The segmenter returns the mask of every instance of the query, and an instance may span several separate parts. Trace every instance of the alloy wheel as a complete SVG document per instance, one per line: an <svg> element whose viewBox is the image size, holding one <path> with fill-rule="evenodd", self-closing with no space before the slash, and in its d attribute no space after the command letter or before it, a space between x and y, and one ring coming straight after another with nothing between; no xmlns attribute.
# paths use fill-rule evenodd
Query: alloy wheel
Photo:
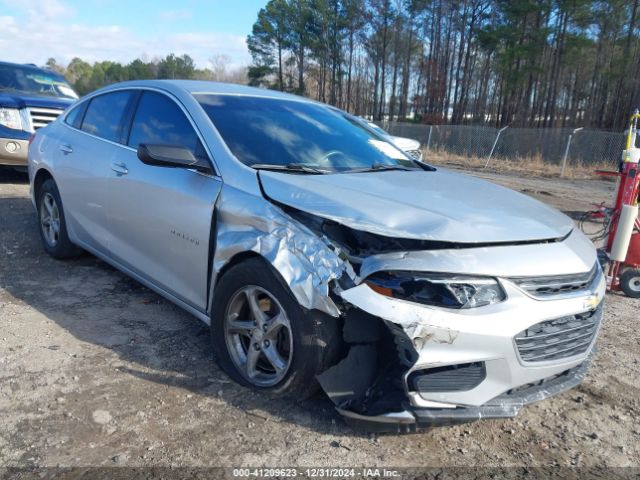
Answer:
<svg viewBox="0 0 640 480"><path fill-rule="evenodd" d="M244 378L252 384L259 387L271 387L277 385L285 376L291 365L293 354L293 336L290 322L285 311L275 297L269 291L257 286L247 286L237 291L231 298L227 306L224 325L225 342L234 365Z"/></svg>
<svg viewBox="0 0 640 480"><path fill-rule="evenodd" d="M40 208L40 219L41 227L45 240L49 246L54 247L56 246L59 240L60 230L60 212L56 201L52 194L47 192L42 197Z"/></svg>

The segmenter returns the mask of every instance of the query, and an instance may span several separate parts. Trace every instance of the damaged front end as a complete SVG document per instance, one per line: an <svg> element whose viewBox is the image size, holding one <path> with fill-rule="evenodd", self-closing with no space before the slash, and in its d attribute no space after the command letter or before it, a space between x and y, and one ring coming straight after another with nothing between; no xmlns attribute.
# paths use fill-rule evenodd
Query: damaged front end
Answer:
<svg viewBox="0 0 640 480"><path fill-rule="evenodd" d="M587 372L594 350L595 339L602 319L604 287L602 274L597 274L583 293L545 303L539 311L532 310L534 299L522 298L524 304L532 302L526 313L520 310L526 305L508 306L502 301L475 310L462 308L449 309L421 305L414 301L389 298L370 287L366 281L339 294L343 300L343 340L349 351L343 359L318 377L320 384L349 424L371 431L408 431L438 425L450 425L482 419L513 417L525 405L570 389L582 382ZM518 297L517 287L505 280L505 296Z"/></svg>
<svg viewBox="0 0 640 480"><path fill-rule="evenodd" d="M339 292L349 309L362 312L387 333L367 346L376 352L368 389L362 386L346 401L335 403L350 424L377 431L406 431L428 426L453 424L488 418L514 417L523 406L572 388L582 382L588 369L602 318L605 281L586 239L572 231L567 238L554 242L386 253L364 258L357 270L362 280L357 286ZM319 377L324 389L330 393L340 372L331 370ZM527 283L522 280L523 262L533 274ZM555 273L553 277L538 276L532 266ZM559 274L586 270L587 275ZM388 381L387 372L392 372L393 381ZM345 363L352 361L347 355Z"/></svg>
<svg viewBox="0 0 640 480"><path fill-rule="evenodd" d="M400 327L392 324L386 324L383 320L354 307L348 307L343 316L343 341L347 348L347 354L343 359L318 376L320 384L329 397L340 410L367 416L377 416L401 412L407 399L403 379L406 373L417 360L418 356L409 339Z"/></svg>
<svg viewBox="0 0 640 480"><path fill-rule="evenodd" d="M508 340L499 345L495 337L509 339L511 334L493 336L455 330L437 321L432 323L409 309L399 308L398 313L391 313L376 301L369 304L365 298L371 294L362 292L367 286L363 285L341 293L348 305L344 318L343 340L350 349L345 357L318 377L320 384L349 425L372 432L408 432L427 427L459 424L482 419L514 417L526 405L575 387L585 379L594 351L593 347L597 326L580 356L573 356L568 364L564 359L555 365L547 363L542 370L529 372L512 357L513 346ZM601 306L590 314L599 325L602 314ZM379 312L380 317L364 311L361 307Z"/></svg>
<svg viewBox="0 0 640 480"><path fill-rule="evenodd" d="M313 214L273 198L263 189L264 202L250 202L241 190L223 189L217 207L217 241L213 273L218 273L237 255L252 251L269 261L285 280L302 308L328 313L341 328L341 357L316 377L321 386L348 423L373 431L407 431L422 427L460 423L485 418L500 418L515 416L522 406L579 385L586 374L602 316L605 277L595 265L595 251L586 238L572 230L553 238L475 243L392 237L346 225L337 219ZM544 285L543 275L553 275L553 285L572 284L573 272L594 272L579 288L539 298L522 285Z"/></svg>

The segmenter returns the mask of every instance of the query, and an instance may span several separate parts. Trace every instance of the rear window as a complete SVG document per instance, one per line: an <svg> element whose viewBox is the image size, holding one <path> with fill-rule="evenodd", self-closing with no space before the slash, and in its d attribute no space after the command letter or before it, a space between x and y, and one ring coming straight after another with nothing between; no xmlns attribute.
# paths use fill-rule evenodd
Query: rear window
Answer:
<svg viewBox="0 0 640 480"><path fill-rule="evenodd" d="M123 119L126 108L132 95L132 91L118 91L97 96L90 100L82 125L82 130L86 132L111 141L117 142L121 142L121 136Z"/></svg>

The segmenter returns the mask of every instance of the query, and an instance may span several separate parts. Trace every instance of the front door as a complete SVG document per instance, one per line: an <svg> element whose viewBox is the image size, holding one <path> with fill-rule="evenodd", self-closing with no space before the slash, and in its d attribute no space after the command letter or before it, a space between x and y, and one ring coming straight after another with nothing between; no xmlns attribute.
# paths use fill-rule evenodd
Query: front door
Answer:
<svg viewBox="0 0 640 480"><path fill-rule="evenodd" d="M206 310L207 296L207 279L209 271L209 253L214 205L221 188L220 178L187 169L152 166L142 163L137 156L137 146L141 143L170 145L190 148L196 156L206 155L198 136L186 115L173 99L162 93L148 90L142 93L134 115L127 144L110 166L108 216L112 237L110 249L116 260L164 290L201 311Z"/></svg>

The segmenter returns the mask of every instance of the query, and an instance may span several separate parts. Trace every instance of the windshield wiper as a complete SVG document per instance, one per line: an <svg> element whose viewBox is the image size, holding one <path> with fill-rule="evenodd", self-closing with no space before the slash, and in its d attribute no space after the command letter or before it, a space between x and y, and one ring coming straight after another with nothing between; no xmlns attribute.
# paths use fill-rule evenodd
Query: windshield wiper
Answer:
<svg viewBox="0 0 640 480"><path fill-rule="evenodd" d="M368 167L352 169L346 171L345 173L357 173L379 171L387 171L391 170L408 171L417 170L417 168L412 168L404 166L397 164L388 164L380 163L376 162Z"/></svg>
<svg viewBox="0 0 640 480"><path fill-rule="evenodd" d="M323 174L330 173L330 171L307 165L299 163L290 163L285 165L277 164L254 164L250 167L259 170L289 171L298 173L319 174Z"/></svg>

